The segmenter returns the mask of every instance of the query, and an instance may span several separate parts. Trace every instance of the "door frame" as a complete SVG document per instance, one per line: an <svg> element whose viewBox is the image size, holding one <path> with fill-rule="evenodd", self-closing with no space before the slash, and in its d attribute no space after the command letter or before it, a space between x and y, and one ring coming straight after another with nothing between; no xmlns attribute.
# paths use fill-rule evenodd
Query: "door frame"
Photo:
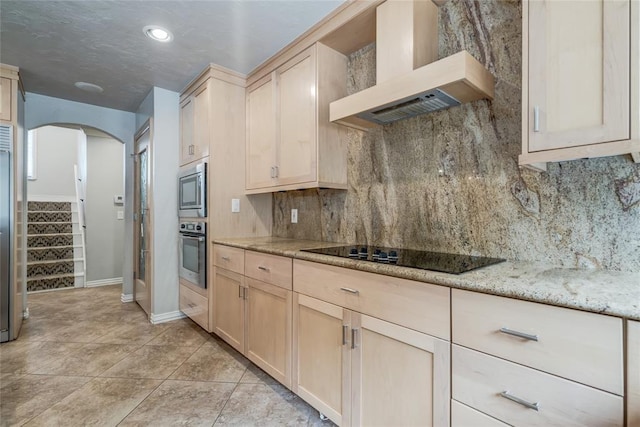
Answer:
<svg viewBox="0 0 640 427"><path fill-rule="evenodd" d="M134 136L134 174L133 178L134 184L134 203L133 207L134 225L133 241L134 250L133 275L133 301L139 304L136 295L136 290L139 277L139 264L138 260L140 249L140 244L138 236L138 232L140 225L140 215L138 211L139 201L140 196L139 191L138 179L139 157L140 152L146 149L148 153L147 174L147 207L148 213L147 248L153 248L153 196L153 188L151 178L153 175L153 159L152 152L153 130L153 119L149 118L140 128ZM141 306L149 317L153 311L153 251L148 249L145 268L146 272L146 283L148 307ZM141 142L140 139L148 133L148 141Z"/></svg>

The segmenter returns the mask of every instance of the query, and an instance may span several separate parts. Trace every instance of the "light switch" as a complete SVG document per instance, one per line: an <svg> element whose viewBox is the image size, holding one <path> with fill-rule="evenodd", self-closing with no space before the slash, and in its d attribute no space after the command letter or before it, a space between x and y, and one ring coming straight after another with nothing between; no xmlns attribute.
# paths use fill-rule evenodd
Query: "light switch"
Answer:
<svg viewBox="0 0 640 427"><path fill-rule="evenodd" d="M298 221L298 210L296 209L291 209L291 223L297 223Z"/></svg>
<svg viewBox="0 0 640 427"><path fill-rule="evenodd" d="M238 199L232 199L231 202L231 211L232 213L236 213L240 212L240 200Z"/></svg>
<svg viewBox="0 0 640 427"><path fill-rule="evenodd" d="M124 211L117 211L117 219L120 220L124 220Z"/></svg>

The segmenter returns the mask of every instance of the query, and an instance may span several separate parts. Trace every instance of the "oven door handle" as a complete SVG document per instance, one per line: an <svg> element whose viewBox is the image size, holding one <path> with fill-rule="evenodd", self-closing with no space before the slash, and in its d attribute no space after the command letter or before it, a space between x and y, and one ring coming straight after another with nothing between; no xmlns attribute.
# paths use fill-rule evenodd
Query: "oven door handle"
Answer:
<svg viewBox="0 0 640 427"><path fill-rule="evenodd" d="M181 234L180 238L182 239L189 240L196 240L200 242L201 242L205 241L206 237L204 236L192 236L184 234Z"/></svg>

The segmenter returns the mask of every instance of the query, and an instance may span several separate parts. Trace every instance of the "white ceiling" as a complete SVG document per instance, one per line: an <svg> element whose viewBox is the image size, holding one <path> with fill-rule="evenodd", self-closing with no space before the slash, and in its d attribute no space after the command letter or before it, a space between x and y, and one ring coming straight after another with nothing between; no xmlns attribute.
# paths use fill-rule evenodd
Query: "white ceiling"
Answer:
<svg viewBox="0 0 640 427"><path fill-rule="evenodd" d="M179 92L211 62L247 74L341 4L343 0L210 0L198 1L114 0L54 1L0 0L0 62L19 67L26 91L50 96L127 111L135 111L152 86ZM170 30L175 37L172 43L155 42L144 35L142 29L145 25L160 25ZM73 87L78 80L103 86L103 94L92 94Z"/></svg>

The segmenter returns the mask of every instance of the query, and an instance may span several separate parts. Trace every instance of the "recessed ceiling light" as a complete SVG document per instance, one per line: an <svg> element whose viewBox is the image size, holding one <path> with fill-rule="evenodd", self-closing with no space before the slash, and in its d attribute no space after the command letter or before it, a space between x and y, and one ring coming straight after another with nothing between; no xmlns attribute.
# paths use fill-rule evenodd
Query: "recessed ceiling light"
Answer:
<svg viewBox="0 0 640 427"><path fill-rule="evenodd" d="M148 25L143 28L143 32L150 38L157 41L164 42L169 42L174 39L172 33L165 29L159 26L153 25Z"/></svg>
<svg viewBox="0 0 640 427"><path fill-rule="evenodd" d="M105 90L102 87L91 83L83 82L75 82L74 85L78 88L85 91L95 93L101 93Z"/></svg>

